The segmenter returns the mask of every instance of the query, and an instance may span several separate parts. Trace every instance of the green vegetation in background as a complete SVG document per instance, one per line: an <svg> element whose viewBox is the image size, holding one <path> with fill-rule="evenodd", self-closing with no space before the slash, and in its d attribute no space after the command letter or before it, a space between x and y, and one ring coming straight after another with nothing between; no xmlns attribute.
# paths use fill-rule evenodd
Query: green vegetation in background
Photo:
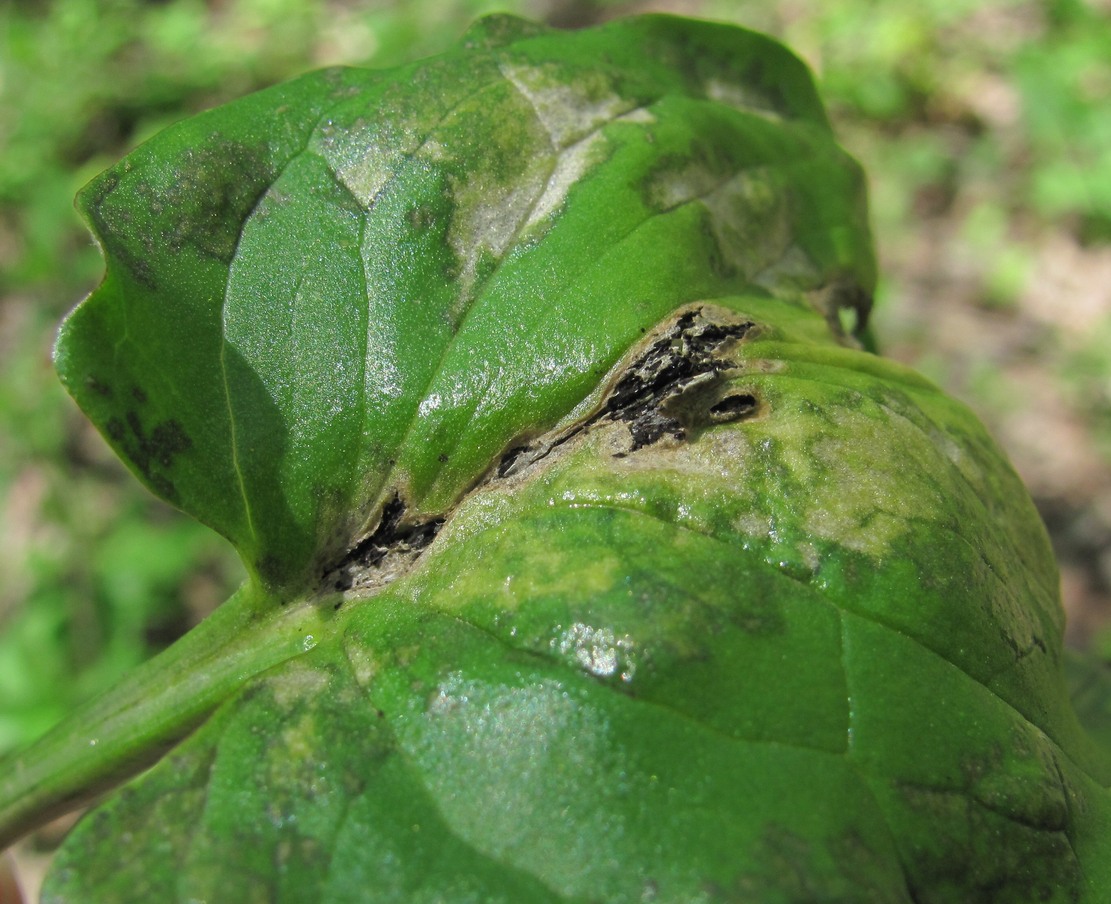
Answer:
<svg viewBox="0 0 1111 904"><path fill-rule="evenodd" d="M916 4L848 2L793 4L790 19L782 16L767 25L812 57L820 72L823 91L845 142L865 161L873 182L877 234L883 237L889 229L904 230L960 199L972 214L967 233L979 252L998 254L1050 229L1064 228L1089 241L1105 239L1111 220L1111 122L1106 115L1105 99L1111 95L1111 62L1105 50L1111 40L1111 17L1094 2L1063 0L1048 3L934 0ZM1022 283L1001 274L1004 295L1013 298ZM1014 258L1004 253L1000 268L1012 271Z"/></svg>
<svg viewBox="0 0 1111 904"><path fill-rule="evenodd" d="M26 739L150 652L221 599L239 575L230 554L203 531L150 498L120 467L67 401L48 362L57 319L98 280L103 264L72 208L72 195L92 175L168 123L301 71L336 62L388 65L436 51L453 40L473 17L494 8L575 23L636 10L636 4L508 2L329 3L309 0L236 0L208 4L194 0L61 0L7 3L0 7L0 496L0 702L0 750ZM864 162L872 178L875 222L883 251L956 196L971 199L967 241L998 264L989 278L989 296L1003 306L1014 300L1026 280L1024 242L1051 229L1064 229L1090 243L1107 240L1111 204L1111 123L1099 101L1111 86L1109 16L1095 2L870 2L768 4L743 0L708 0L682 11L759 27L783 37L814 64L842 139ZM1073 379L1078 395L1110 424L1106 357L1093 348ZM112 548L126 551L110 573L99 560ZM984 109L982 101L993 90L1013 106ZM880 296L898 295L898 276L887 272Z"/></svg>

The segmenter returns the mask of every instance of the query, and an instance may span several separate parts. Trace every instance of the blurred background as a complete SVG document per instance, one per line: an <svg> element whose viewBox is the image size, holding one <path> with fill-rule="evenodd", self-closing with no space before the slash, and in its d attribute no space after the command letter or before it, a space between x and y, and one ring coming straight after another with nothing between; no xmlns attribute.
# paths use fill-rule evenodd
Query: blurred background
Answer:
<svg viewBox="0 0 1111 904"><path fill-rule="evenodd" d="M665 11L735 22L780 36L813 67L842 142L868 170L882 277L874 323L883 351L920 369L973 407L1000 440L1029 486L1053 535L1061 565L1070 644L1111 652L1111 398L1111 41L1111 0L671 0L665 3L594 0L0 0L0 752L25 742L210 612L240 580L240 567L222 540L151 498L121 466L59 387L49 360L56 323L98 281L103 263L71 205L78 187L154 132L183 117L309 69L339 63L384 67L444 49L478 14L501 9L569 28L643 11Z"/></svg>

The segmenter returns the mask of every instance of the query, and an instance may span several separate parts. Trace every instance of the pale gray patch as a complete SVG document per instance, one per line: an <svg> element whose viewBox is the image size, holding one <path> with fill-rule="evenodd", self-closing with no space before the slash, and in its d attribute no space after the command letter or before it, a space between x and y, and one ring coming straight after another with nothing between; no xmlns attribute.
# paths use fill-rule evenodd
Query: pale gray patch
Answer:
<svg viewBox="0 0 1111 904"><path fill-rule="evenodd" d="M708 195L718 187L723 177L704 165L694 164L665 172L651 182L650 197L652 205L663 212L669 211Z"/></svg>
<svg viewBox="0 0 1111 904"><path fill-rule="evenodd" d="M635 642L628 634L619 635L610 627L593 627L581 622L577 622L564 629L557 625L558 636L551 640L551 647L565 657L569 657L582 668L599 677L609 677L619 673L621 680L629 683L636 674Z"/></svg>
<svg viewBox="0 0 1111 904"><path fill-rule="evenodd" d="M757 115L778 123L783 121L783 117L765 94L749 86L733 81L725 81L719 78L710 78L702 85L706 96L710 99L739 110Z"/></svg>
<svg viewBox="0 0 1111 904"><path fill-rule="evenodd" d="M788 200L770 171L761 167L744 171L702 193L701 201L710 213L711 228L725 262L750 280L759 273L765 273L777 262L783 260L793 244L793 225Z"/></svg>
<svg viewBox="0 0 1111 904"><path fill-rule="evenodd" d="M291 711L300 701L313 699L325 693L331 683L332 677L328 672L291 659L277 672L267 679L266 684L278 706L285 711Z"/></svg>
<svg viewBox="0 0 1111 904"><path fill-rule="evenodd" d="M533 108L540 122L549 135L554 149L565 148L623 114L630 112L636 105L614 93L595 90L602 84L590 86L580 82L563 83L558 74L541 67L500 63L499 69Z"/></svg>
<svg viewBox="0 0 1111 904"><path fill-rule="evenodd" d="M637 107L623 114L615 119L615 122L622 122L636 124L652 124L658 121L651 111L644 107Z"/></svg>
<svg viewBox="0 0 1111 904"><path fill-rule="evenodd" d="M586 706L555 680L540 680L525 686L492 686L455 672L445 677L429 700L425 713L395 720L397 735L409 759L420 771L448 826L461 838L483 839L487 854L502 858L530 828L520 825L521 814L534 813L538 802L559 796L573 820L555 813L547 830L533 834L529 857L520 865L535 872L578 876L582 864L596 861L596 838L620 839L628 829L622 807L616 804L631 792L606 761L613 751L620 755L620 738L614 738L604 715ZM477 809L469 801L482 799L486 805ZM573 896L596 897L575 889Z"/></svg>
<svg viewBox="0 0 1111 904"><path fill-rule="evenodd" d="M544 174L541 169L544 161L535 161L526 173L508 185L491 177L477 174L455 191L456 207L448 237L449 242L461 266L459 280L461 297L469 298L477 280L479 261L486 254L500 261L521 232L524 222L545 190Z"/></svg>
<svg viewBox="0 0 1111 904"><path fill-rule="evenodd" d="M340 182L364 208L368 208L395 175L399 162L417 150L421 140L417 131L405 125L382 120L373 122L360 121L350 126L340 128L330 121L322 125L314 147L326 160Z"/></svg>
<svg viewBox="0 0 1111 904"><path fill-rule="evenodd" d="M822 273L810 257L798 245L791 245L782 255L768 266L751 277L753 284L763 287L778 297L791 296L800 300L804 291L821 282Z"/></svg>
<svg viewBox="0 0 1111 904"><path fill-rule="evenodd" d="M370 686L378 672L379 667L376 652L371 646L365 643L355 633L350 633L344 636L344 650L356 681L364 689Z"/></svg>
<svg viewBox="0 0 1111 904"><path fill-rule="evenodd" d="M594 132L559 153L555 166L542 194L536 202L524 226L526 230L548 219L563 203L573 185L580 180L591 167L600 161L605 145L604 139L600 132Z"/></svg>

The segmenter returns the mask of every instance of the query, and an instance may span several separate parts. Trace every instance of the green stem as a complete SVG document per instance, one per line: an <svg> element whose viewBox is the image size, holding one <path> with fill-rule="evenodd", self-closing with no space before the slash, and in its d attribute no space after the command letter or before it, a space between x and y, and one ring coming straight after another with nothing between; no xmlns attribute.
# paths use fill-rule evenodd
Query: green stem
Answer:
<svg viewBox="0 0 1111 904"><path fill-rule="evenodd" d="M246 584L207 619L170 648L132 672L116 687L86 704L28 748L0 761L0 850L38 826L85 803L152 764L164 751L195 728L227 697L258 673L311 649L320 638L332 608L307 600L281 606L252 586Z"/></svg>

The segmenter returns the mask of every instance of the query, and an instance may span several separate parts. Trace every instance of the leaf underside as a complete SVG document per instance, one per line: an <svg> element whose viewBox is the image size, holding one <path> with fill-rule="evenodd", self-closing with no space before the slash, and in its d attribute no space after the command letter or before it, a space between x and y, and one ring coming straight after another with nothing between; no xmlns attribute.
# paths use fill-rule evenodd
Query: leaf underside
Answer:
<svg viewBox="0 0 1111 904"><path fill-rule="evenodd" d="M243 633L305 643L220 685L208 719L155 767L84 818L61 851L44 890L44 901L718 902L1100 902L1111 887L1111 764L1078 725L1063 685L1057 576L1044 531L1019 480L972 414L913 373L861 351L839 328L842 308L864 317L874 274L859 169L835 144L805 68L776 43L736 28L650 16L569 34L501 17L483 21L448 54L396 71L327 70L172 127L92 183L79 202L107 253L107 280L64 324L57 365L68 388L146 485L227 536L241 551L255 590Z"/></svg>

